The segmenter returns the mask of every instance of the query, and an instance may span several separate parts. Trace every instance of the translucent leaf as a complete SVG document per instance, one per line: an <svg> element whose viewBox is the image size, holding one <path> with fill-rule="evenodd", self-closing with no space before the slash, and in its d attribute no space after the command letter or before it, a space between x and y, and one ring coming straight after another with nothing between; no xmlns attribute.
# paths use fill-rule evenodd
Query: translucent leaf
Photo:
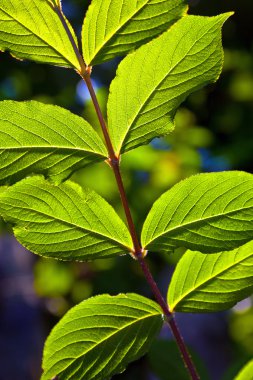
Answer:
<svg viewBox="0 0 253 380"><path fill-rule="evenodd" d="M253 240L245 245L232 251L228 252L227 251L210 255L199 253L201 252L188 251L183 255L176 268L171 281L168 292L168 301L171 310L183 312L214 312L229 309L237 303L253 293Z"/></svg>
<svg viewBox="0 0 253 380"><path fill-rule="evenodd" d="M128 363L138 358L148 351L151 342L161 328L163 320L159 306L152 301L136 294L121 294L117 296L102 295L88 299L71 309L53 329L46 342L44 352L42 380L49 380L56 376L60 380L68 379L103 380L123 371Z"/></svg>
<svg viewBox="0 0 253 380"><path fill-rule="evenodd" d="M232 172L208 173L193 176L180 182L165 193L155 202L148 215L143 227L142 236L142 243L145 248L152 251L168 252L178 247L185 247L194 250L198 250L205 253L210 253L233 249L245 243L253 238L253 175L248 173L236 171Z"/></svg>
<svg viewBox="0 0 253 380"><path fill-rule="evenodd" d="M80 64L77 57L66 30L59 15L60 10L55 1L43 0L1 0L0 5L0 49L9 51L16 57L22 59L27 59L50 64L67 67L72 67L78 70L80 69ZM60 14L67 24L70 31L71 37L76 44L76 38L72 29L67 20Z"/></svg>
<svg viewBox="0 0 253 380"><path fill-rule="evenodd" d="M82 33L82 38L84 58L88 65L93 65L107 61L117 56L123 55L143 44L167 29L185 13L187 9L187 0L93 0L89 8L84 21Z"/></svg>
<svg viewBox="0 0 253 380"><path fill-rule="evenodd" d="M214 17L186 16L179 20L171 29L125 58L119 66L116 77L111 84L108 105L108 125L114 148L117 153L124 152L146 143L155 137L167 134L174 129L174 116L177 109L189 94L209 83L217 80L221 71L223 56L221 41L221 26L231 13L227 13Z"/></svg>
<svg viewBox="0 0 253 380"><path fill-rule="evenodd" d="M88 189L84 190L78 185L70 181L64 183L58 186L46 181L43 177L36 176L25 179L10 187L4 192L0 194L0 213L6 221L14 225L14 233L18 241L31 251L43 256L64 260L78 260L82 261L99 258L104 258L126 253L131 250L131 239L126 227L110 205L96 193Z"/></svg>
<svg viewBox="0 0 253 380"><path fill-rule="evenodd" d="M49 177L56 182L62 181L78 169L92 163L105 159L107 155L106 149L101 139L89 124L82 118L75 115L64 109L57 106L47 105L33 101L27 102L4 101L0 103L0 185L12 183L23 178L30 173L41 173Z"/></svg>
<svg viewBox="0 0 253 380"><path fill-rule="evenodd" d="M235 378L234 380L252 380L253 378L253 360L250 360L242 369L239 373Z"/></svg>

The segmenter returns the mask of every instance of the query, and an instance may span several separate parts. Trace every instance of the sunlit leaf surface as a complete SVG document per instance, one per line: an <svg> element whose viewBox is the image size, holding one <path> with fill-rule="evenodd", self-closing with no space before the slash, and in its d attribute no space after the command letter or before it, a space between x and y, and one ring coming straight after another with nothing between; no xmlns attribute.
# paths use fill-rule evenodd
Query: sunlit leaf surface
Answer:
<svg viewBox="0 0 253 380"><path fill-rule="evenodd" d="M174 116L177 109L189 94L209 83L217 80L221 71L223 58L221 39L221 27L230 14L226 13L215 17L185 16L180 20L169 30L156 39L129 55L120 63L116 77L111 84L108 105L108 125L114 148L118 154L147 143L155 137L165 135L172 131L174 127Z"/></svg>
<svg viewBox="0 0 253 380"><path fill-rule="evenodd" d="M253 239L253 175L248 173L236 171L232 172L211 173L205 173L190 177L180 182L165 193L155 202L148 215L143 227L142 236L142 243L145 248L151 251L169 252L173 250L177 247L185 247L194 250L198 250L205 253L212 253L235 248Z"/></svg>
<svg viewBox="0 0 253 380"><path fill-rule="evenodd" d="M168 294L168 302L172 310L183 312L214 312L229 309L237 303L253 293L253 240L245 245L232 251L226 251L210 255L192 251L187 251L177 265L170 284Z"/></svg>
<svg viewBox="0 0 253 380"><path fill-rule="evenodd" d="M35 176L21 181L10 187L4 192L0 193L0 213L6 221L14 225L14 233L17 239L29 250L43 256L64 260L78 260L82 261L109 257L128 253L131 249L131 239L127 229L112 207L101 197L93 191L87 189L83 190L80 186L70 181L64 183L57 186L39 177Z"/></svg>
<svg viewBox="0 0 253 380"><path fill-rule="evenodd" d="M0 185L12 183L23 178L27 175L33 173L42 174L57 182L64 180L76 170L89 164L105 159L107 155L106 149L101 139L89 124L82 118L64 109L57 106L48 105L33 101L27 102L4 101L0 103Z"/></svg>
<svg viewBox="0 0 253 380"><path fill-rule="evenodd" d="M184 14L187 9L187 0L93 0L84 19L82 34L82 39L84 58L88 65L92 65L105 62L117 56L123 55L143 44L167 29Z"/></svg>
<svg viewBox="0 0 253 380"><path fill-rule="evenodd" d="M117 296L102 295L91 298L72 308L53 329L46 342L44 352L42 380L49 380L56 376L60 380L74 380L78 379L93 380L103 380L123 371L128 363L138 358L146 353L153 339L160 329L163 323L160 307L152 301L136 294L122 294Z"/></svg>
<svg viewBox="0 0 253 380"><path fill-rule="evenodd" d="M16 57L22 59L27 59L59 66L70 67L80 70L80 64L77 57L66 30L59 16L59 8L55 3L57 1L41 0L0 0L0 50L9 51ZM66 22L70 31L71 37L76 44L76 38L71 27L62 14Z"/></svg>

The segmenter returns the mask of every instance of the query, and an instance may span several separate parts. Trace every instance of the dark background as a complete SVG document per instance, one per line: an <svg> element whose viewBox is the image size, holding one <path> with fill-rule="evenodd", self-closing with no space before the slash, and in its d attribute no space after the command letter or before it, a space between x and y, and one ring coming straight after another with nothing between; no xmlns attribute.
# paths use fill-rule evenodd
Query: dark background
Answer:
<svg viewBox="0 0 253 380"><path fill-rule="evenodd" d="M178 111L176 119L177 129L165 139L156 139L149 145L125 154L122 159L123 176L135 221L139 231L146 215L154 200L163 192L179 180L201 171L242 170L252 172L253 146L253 34L252 21L253 7L252 0L208 1L191 1L190 14L215 15L227 11L235 10L235 15L226 22L223 31L223 40L225 51L225 61L222 76L218 82L191 95ZM136 262L126 257L96 261L91 263L66 263L38 258L23 249L7 232L7 227L2 223L0 245L0 380L39 380L43 343L51 328L71 306L94 294L107 293L114 294L133 291L144 295L151 296ZM228 312L211 314L194 315L177 314L177 320L187 343L192 350L204 379L232 380L239 367L253 355L253 300L249 298ZM77 75L69 70L28 62L15 61L8 53L0 53L0 99L26 100L31 99L63 106L84 117L97 129L97 121L85 88ZM150 355L130 365L126 372L113 378L139 380L183 380L187 378L174 344L167 340L153 345ZM73 180L93 188L103 196L123 215L113 177L107 165L99 164L80 171L73 176ZM172 269L184 251L179 250L172 255L149 255L148 260L156 279L165 295ZM119 59L94 68L93 78L103 110L105 110L109 84L113 78ZM80 0L63 0L63 9L79 35L88 1ZM171 337L168 329L164 328L159 339Z"/></svg>

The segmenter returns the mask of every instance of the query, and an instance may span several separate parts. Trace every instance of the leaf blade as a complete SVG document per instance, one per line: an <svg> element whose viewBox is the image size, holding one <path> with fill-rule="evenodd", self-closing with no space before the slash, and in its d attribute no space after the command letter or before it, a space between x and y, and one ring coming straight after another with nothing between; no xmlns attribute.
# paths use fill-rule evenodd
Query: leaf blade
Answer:
<svg viewBox="0 0 253 380"><path fill-rule="evenodd" d="M241 370L238 374L234 379L235 380L248 380L252 379L253 367L253 360L250 360Z"/></svg>
<svg viewBox="0 0 253 380"><path fill-rule="evenodd" d="M178 247L183 247L200 251L204 253L214 253L219 251L232 249L241 245L252 239L253 227L252 223L253 215L253 176L247 172L233 172L206 173L193 176L180 182L171 189L165 193L155 202L148 215L144 223L142 233L142 243L145 249L164 252L168 252Z"/></svg>
<svg viewBox="0 0 253 380"><path fill-rule="evenodd" d="M221 311L230 308L243 299L252 294L253 290L252 280L253 254L253 240L241 247L229 252L223 252L210 255L206 255L199 252L187 251L180 260L173 275L168 292L168 301L172 310L183 312L208 312Z"/></svg>
<svg viewBox="0 0 253 380"><path fill-rule="evenodd" d="M147 356L150 363L152 372L156 375L159 380L189 380L189 376L186 368L181 365L181 359L179 351L177 345L175 341L171 341L167 339L156 339L152 344ZM188 347L189 352L195 365L201 379L210 380L210 379L200 357L193 351L192 353L191 347Z"/></svg>
<svg viewBox="0 0 253 380"><path fill-rule="evenodd" d="M10 184L25 177L27 175L33 173L45 175L56 182L60 182L68 177L76 170L92 163L105 159L107 155L106 149L101 139L89 124L82 118L60 107L56 106L48 105L33 101L26 102L4 101L0 103L0 185Z"/></svg>
<svg viewBox="0 0 253 380"><path fill-rule="evenodd" d="M119 65L116 78L112 81L108 103L108 126L115 151L119 154L149 142L153 138L167 134L173 130L174 126L173 121L175 113L178 107L189 94L209 83L217 80L222 69L223 54L221 42L221 26L232 13L214 17L186 16L180 20L169 30L156 39L150 42L125 58Z"/></svg>
<svg viewBox="0 0 253 380"><path fill-rule="evenodd" d="M22 8L18 0L2 0L0 7L0 49L4 51L8 50L16 57L20 59L30 59L39 62L53 64L58 66L71 67L80 70L80 64L73 47L69 39L68 34L63 25L57 12L61 12L57 5L49 1L22 0ZM71 37L76 44L76 37L68 21L62 16L65 20L70 30Z"/></svg>
<svg viewBox="0 0 253 380"><path fill-rule="evenodd" d="M82 42L85 62L89 65L93 65L107 61L117 56L123 55L145 43L167 29L185 13L187 9L187 2L184 0L164 0L159 2L156 0L93 0L90 5L85 18L82 31Z"/></svg>
<svg viewBox="0 0 253 380"><path fill-rule="evenodd" d="M162 317L160 308L155 302L135 294L122 294L117 296L100 295L89 299L76 306L69 311L52 331L45 345L43 364L44 373L41 379L48 380L57 374L60 379L73 379L80 378L102 380L117 373L122 372L130 361L135 360L144 354L147 350L151 341L162 326Z"/></svg>
<svg viewBox="0 0 253 380"><path fill-rule="evenodd" d="M47 181L41 177L36 176L25 179L10 187L4 192L0 194L0 213L6 221L14 225L14 234L19 242L31 251L37 254L62 260L77 260L82 261L109 257L129 253L132 245L129 233L125 225L110 205L96 193L88 189L83 190L75 183L68 181L58 186Z"/></svg>

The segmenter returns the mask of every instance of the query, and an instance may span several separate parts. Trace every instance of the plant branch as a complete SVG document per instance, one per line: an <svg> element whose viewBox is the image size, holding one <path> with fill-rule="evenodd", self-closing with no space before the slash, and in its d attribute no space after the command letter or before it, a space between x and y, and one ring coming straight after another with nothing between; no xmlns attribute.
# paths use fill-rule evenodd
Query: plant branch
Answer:
<svg viewBox="0 0 253 380"><path fill-rule="evenodd" d="M116 156L109 134L106 123L105 122L97 99L90 77L88 70L86 72L81 74L81 75L87 86L97 114L102 130L105 140L109 156L109 163L113 170L119 191L122 203L126 217L128 225L134 248L133 253L134 257L137 252L142 252L142 250L138 240L137 233L133 221L127 198L120 171L119 164L119 157Z"/></svg>
<svg viewBox="0 0 253 380"><path fill-rule="evenodd" d="M112 167L117 184L128 225L133 244L133 255L138 261L145 277L154 295L164 314L166 323L168 324L173 334L181 354L186 367L192 380L199 380L200 378L193 363L190 355L185 344L175 321L173 313L171 313L153 277L145 260L146 251L141 248L138 237L129 206L119 166L119 157L116 156L109 134L108 130L99 105L90 77L91 68L86 67L86 70L80 73L87 86L96 111L97 115L105 140L108 152L110 166Z"/></svg>
<svg viewBox="0 0 253 380"><path fill-rule="evenodd" d="M146 262L142 256L138 256L138 260L143 272L146 279L149 284L156 299L163 311L165 318L166 323L168 324L171 330L177 344L179 350L181 354L186 367L192 380L200 380L200 378L195 367L188 350L177 326L174 316L172 312L170 312L169 308L162 295L152 275Z"/></svg>
<svg viewBox="0 0 253 380"><path fill-rule="evenodd" d="M102 130L106 144L109 156L110 163L113 163L114 161L118 161L118 159L115 154L111 141L108 130L99 105L91 80L88 66L85 71L86 72L81 72L80 74L82 78L85 82L89 91L95 110Z"/></svg>
<svg viewBox="0 0 253 380"><path fill-rule="evenodd" d="M72 46L76 56L79 62L81 71L85 71L86 67L85 63L82 56L79 51L78 47L73 37L69 27L67 23L64 15L62 11L60 2L59 1L58 6L54 6L51 4L52 9L55 11L59 18L68 36L70 42Z"/></svg>
<svg viewBox="0 0 253 380"><path fill-rule="evenodd" d="M116 156L109 134L108 130L101 111L90 77L91 67L87 66L84 61L75 42L68 25L62 12L61 7L52 7L58 15L71 43L77 57L80 65L80 69L79 73L82 78L85 82L89 91L93 104L95 108L100 125L103 133L107 148L109 157L109 164L113 169L115 177L119 191L122 203L125 213L129 229L133 244L134 249L132 253L135 257L135 252L143 253L138 239L136 230L133 221L130 209L128 203L122 179L119 166L119 157Z"/></svg>

